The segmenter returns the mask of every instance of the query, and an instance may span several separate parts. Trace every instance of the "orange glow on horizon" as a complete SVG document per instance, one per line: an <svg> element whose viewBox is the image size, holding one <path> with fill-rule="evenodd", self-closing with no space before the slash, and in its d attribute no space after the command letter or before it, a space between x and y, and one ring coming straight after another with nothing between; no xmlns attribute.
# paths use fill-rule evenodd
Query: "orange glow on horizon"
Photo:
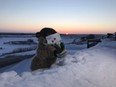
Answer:
<svg viewBox="0 0 116 87"><path fill-rule="evenodd" d="M6 28L6 32L37 32L41 30L42 28L46 27L50 27L54 29L58 32L64 34L68 33L69 34L81 34L96 33L103 33L112 32L116 32L116 31L113 30L116 28L115 26L110 27L112 26L104 26L106 27L100 26L98 28L98 25L90 25L92 26L88 25L84 26L85 25L76 26L76 25L72 27L71 25L66 25L68 26L64 25L66 26L62 25L63 26L59 25L61 26L57 25L52 24L54 25L47 24L47 25L42 24L44 25L40 24L36 23L37 24L20 24L12 23L3 25L1 23L0 28L5 30Z"/></svg>

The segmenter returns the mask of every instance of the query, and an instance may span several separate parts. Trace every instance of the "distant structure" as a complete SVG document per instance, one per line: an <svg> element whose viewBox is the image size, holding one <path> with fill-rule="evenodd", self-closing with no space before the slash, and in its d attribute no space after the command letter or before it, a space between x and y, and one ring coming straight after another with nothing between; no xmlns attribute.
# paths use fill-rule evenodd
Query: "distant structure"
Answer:
<svg viewBox="0 0 116 87"><path fill-rule="evenodd" d="M114 38L112 39L116 41L116 32L114 33L107 33L107 38Z"/></svg>
<svg viewBox="0 0 116 87"><path fill-rule="evenodd" d="M113 34L111 33L107 33L107 38L112 38L113 36Z"/></svg>
<svg viewBox="0 0 116 87"><path fill-rule="evenodd" d="M100 42L102 41L99 39L88 39L87 42L87 48L89 48L96 45Z"/></svg>
<svg viewBox="0 0 116 87"><path fill-rule="evenodd" d="M87 48L89 48L96 45L100 42L101 42L101 39L99 39L95 38L95 35L93 34L91 34L87 36Z"/></svg>

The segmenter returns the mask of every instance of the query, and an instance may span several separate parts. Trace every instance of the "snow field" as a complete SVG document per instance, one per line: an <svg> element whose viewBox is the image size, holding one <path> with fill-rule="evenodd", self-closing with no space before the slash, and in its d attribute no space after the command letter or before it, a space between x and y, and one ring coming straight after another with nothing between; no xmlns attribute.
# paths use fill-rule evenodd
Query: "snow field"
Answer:
<svg viewBox="0 0 116 87"><path fill-rule="evenodd" d="M73 53L71 53L69 52L65 58L64 59L62 67L54 64L51 68L51 69L42 70L38 70L33 72L31 72L29 67L31 62L31 59L26 60L19 63L15 66L12 67L8 69L6 69L6 72L1 73L0 76L0 87L115 87L116 85L116 46L116 42L114 41L108 42L110 41L104 40L103 42L94 47L88 49L78 50L73 51ZM71 51L70 50L70 49L67 50Z"/></svg>

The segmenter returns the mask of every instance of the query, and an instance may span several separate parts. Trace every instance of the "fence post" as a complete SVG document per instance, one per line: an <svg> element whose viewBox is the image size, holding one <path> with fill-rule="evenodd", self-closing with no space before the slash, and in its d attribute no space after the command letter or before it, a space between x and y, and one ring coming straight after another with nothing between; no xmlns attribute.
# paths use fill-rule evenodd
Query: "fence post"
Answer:
<svg viewBox="0 0 116 87"><path fill-rule="evenodd" d="M115 31L114 36L115 42L116 40L116 33Z"/></svg>
<svg viewBox="0 0 116 87"><path fill-rule="evenodd" d="M89 48L89 40L87 40L87 48Z"/></svg>

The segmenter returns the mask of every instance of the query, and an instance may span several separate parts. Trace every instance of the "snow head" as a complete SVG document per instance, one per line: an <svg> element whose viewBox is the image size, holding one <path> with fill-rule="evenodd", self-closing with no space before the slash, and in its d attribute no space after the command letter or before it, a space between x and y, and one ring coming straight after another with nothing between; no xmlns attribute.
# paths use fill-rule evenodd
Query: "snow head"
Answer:
<svg viewBox="0 0 116 87"><path fill-rule="evenodd" d="M50 28L43 28L41 31L36 33L36 37L39 38L41 36L45 38L46 39L46 43L49 44L60 44L61 40L60 34L55 31L54 29Z"/></svg>

